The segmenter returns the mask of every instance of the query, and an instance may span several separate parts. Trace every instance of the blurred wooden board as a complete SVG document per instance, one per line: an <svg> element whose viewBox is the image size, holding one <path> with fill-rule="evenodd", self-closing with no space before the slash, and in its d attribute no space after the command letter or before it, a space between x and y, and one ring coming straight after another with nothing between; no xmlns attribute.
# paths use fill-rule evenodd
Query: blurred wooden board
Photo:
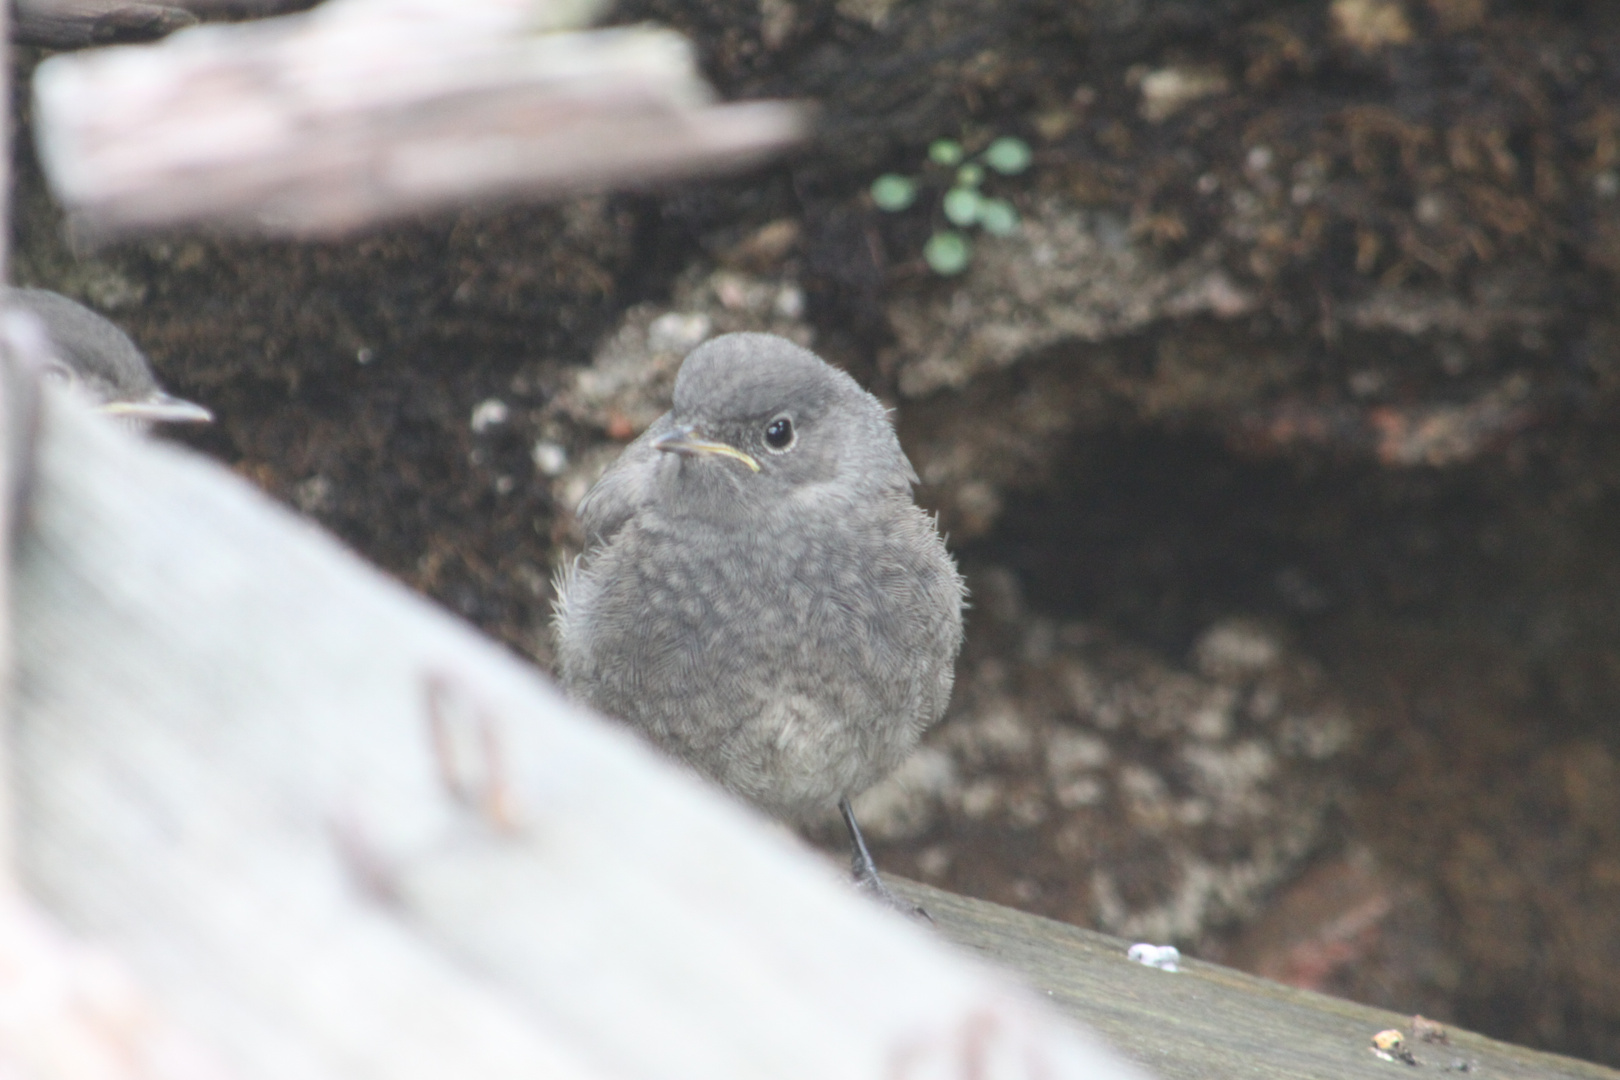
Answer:
<svg viewBox="0 0 1620 1080"><path fill-rule="evenodd" d="M1213 964L1183 959L1179 973L1162 972L1126 959L1127 941L904 880L888 879L897 892L926 906L944 937L1018 973L1063 1012L1100 1034L1113 1048L1165 1080L1222 1077L1285 1078L1289 1080L1432 1076L1601 1080L1620 1080L1620 1072L1590 1063L1509 1044L1448 1026L1448 1044L1426 1043L1411 1038L1411 1017L1290 987ZM1371 1050L1372 1035L1388 1028L1402 1029L1417 1065L1381 1060Z"/></svg>
<svg viewBox="0 0 1620 1080"><path fill-rule="evenodd" d="M755 164L801 140L809 130L808 111L795 103L772 101L716 103L685 38L647 25L567 31L594 13L590 0L330 0L309 11L254 22L194 26L154 43L59 54L39 64L33 79L34 131L42 170L82 241L136 231L197 225L304 237L340 235L378 222L422 212L628 186Z"/></svg>
<svg viewBox="0 0 1620 1080"><path fill-rule="evenodd" d="M1141 1080L1141 1075L1028 991L856 893L846 879L775 827L671 763L623 728L572 705L540 672L389 578L216 463L121 429L58 387L44 391L26 503L9 560L15 677L5 729L19 881L43 918L7 905L0 859L0 1075L81 1080L93 1073L10 1068L7 1031L55 1020L36 1053L85 1043L71 994L84 942L128 968L130 993L109 995L105 976L85 996L117 1046L171 1055L161 1020L195 1040L219 1068L140 1072L142 1080L824 1080L923 1080L928 1077Z"/></svg>

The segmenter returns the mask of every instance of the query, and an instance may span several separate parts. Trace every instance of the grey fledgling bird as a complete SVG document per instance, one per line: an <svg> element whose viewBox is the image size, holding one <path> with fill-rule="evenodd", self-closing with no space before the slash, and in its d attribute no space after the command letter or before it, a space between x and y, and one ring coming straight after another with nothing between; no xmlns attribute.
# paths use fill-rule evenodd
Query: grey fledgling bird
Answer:
<svg viewBox="0 0 1620 1080"><path fill-rule="evenodd" d="M202 406L166 393L159 385L144 354L120 328L84 306L58 293L40 289L8 287L0 289L0 307L19 309L38 318L47 338L45 375L75 387L103 413L137 423L166 422L204 423L213 421L212 413Z"/></svg>
<svg viewBox="0 0 1620 1080"><path fill-rule="evenodd" d="M913 501L914 473L881 402L813 353L773 334L735 333L712 339L686 357L675 383L673 407L626 449L579 505L587 547L559 577L555 624L562 681L575 697L624 721L745 800L786 821L804 821L838 805L851 834L856 881L901 908L879 879L848 801L895 768L946 708L962 637L963 582L932 520Z"/></svg>

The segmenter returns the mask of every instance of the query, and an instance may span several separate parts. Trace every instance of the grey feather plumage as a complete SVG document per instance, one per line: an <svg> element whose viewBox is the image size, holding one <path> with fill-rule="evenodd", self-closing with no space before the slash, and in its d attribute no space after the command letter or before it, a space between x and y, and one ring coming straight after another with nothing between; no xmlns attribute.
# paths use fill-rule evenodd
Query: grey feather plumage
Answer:
<svg viewBox="0 0 1620 1080"><path fill-rule="evenodd" d="M849 377L791 342L765 334L730 334L702 345L686 359L677 379L672 409L623 452L579 506L587 549L560 582L556 624L561 677L572 693L602 711L622 718L717 782L773 815L792 820L818 816L892 771L946 707L962 637L963 582L932 521L913 501L914 474L883 406ZM767 427L784 418L791 422L792 444L778 449L766 437Z"/></svg>
<svg viewBox="0 0 1620 1080"><path fill-rule="evenodd" d="M94 311L58 293L35 288L0 287L0 307L23 311L39 320L45 338L44 374L72 386L103 412L137 423L164 422L208 422L213 418L206 408L168 394L159 384L146 357L123 330Z"/></svg>

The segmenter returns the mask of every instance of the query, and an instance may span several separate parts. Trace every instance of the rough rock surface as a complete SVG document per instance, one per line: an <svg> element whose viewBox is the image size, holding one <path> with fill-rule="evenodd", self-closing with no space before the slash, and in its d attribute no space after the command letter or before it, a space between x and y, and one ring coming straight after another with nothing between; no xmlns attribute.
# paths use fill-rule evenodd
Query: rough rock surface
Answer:
<svg viewBox="0 0 1620 1080"><path fill-rule="evenodd" d="M1198 637L1190 670L1084 622L1058 622L1028 611L1009 572L993 567L972 575L976 597L974 636L959 671L959 689L950 714L903 769L858 800L855 808L888 864L926 880L1141 940L1194 944L1217 928L1252 917L1270 892L1290 879L1328 837L1328 821L1342 787L1332 767L1353 738L1351 721L1318 666L1285 645L1273 628L1238 618L1217 623Z"/></svg>
<svg viewBox="0 0 1620 1080"><path fill-rule="evenodd" d="M1018 231L1010 237L982 239L968 273L951 292L901 296L888 309L897 340L890 359L901 395L916 398L944 389L960 389L982 374L1006 367L1055 344L1094 343L1136 332L1156 322L1199 315L1232 318L1253 311L1257 298L1237 286L1222 266L1220 246L1212 245L1172 264L1131 234L1128 219L1110 210L1091 211L1073 199L1050 194L1031 201Z"/></svg>

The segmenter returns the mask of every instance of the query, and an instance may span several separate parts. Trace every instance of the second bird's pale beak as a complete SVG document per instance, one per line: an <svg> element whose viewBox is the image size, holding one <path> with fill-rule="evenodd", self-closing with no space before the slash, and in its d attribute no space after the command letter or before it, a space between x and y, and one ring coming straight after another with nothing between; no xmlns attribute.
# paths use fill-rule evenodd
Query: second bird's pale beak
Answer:
<svg viewBox="0 0 1620 1080"><path fill-rule="evenodd" d="M210 410L198 404L173 396L161 391L156 391L146 398L130 401L111 401L98 406L97 411L124 419L146 422L175 423L211 423L214 419Z"/></svg>
<svg viewBox="0 0 1620 1080"><path fill-rule="evenodd" d="M756 473L760 471L760 465L751 455L726 443L703 438L697 435L691 426L682 426L660 436L651 443L655 450L687 456L722 456L737 460Z"/></svg>

